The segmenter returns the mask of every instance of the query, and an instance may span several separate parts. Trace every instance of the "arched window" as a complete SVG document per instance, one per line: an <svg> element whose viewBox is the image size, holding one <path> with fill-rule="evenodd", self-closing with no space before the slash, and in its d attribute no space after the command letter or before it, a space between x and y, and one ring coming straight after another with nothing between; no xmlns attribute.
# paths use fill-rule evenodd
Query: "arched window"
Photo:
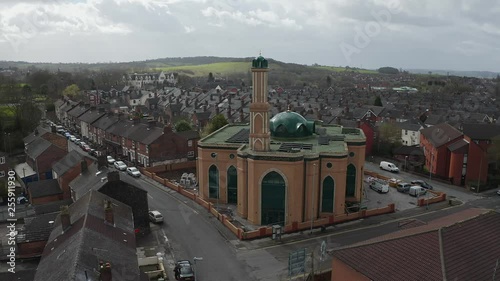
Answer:
<svg viewBox="0 0 500 281"><path fill-rule="evenodd" d="M279 173L272 171L267 174L262 180L261 197L261 224L264 225L278 224L283 225L285 224L285 190L286 186L285 181Z"/></svg>
<svg viewBox="0 0 500 281"><path fill-rule="evenodd" d="M230 166L228 170L227 171L227 202L230 204L236 204L237 202L237 170L234 166Z"/></svg>
<svg viewBox="0 0 500 281"><path fill-rule="evenodd" d="M351 197L355 196L356 182L356 168L353 164L349 164L347 167L346 184L346 197Z"/></svg>
<svg viewBox="0 0 500 281"><path fill-rule="evenodd" d="M334 207L334 181L332 177L329 176L324 179L322 189L321 211L322 212L329 213L333 213Z"/></svg>
<svg viewBox="0 0 500 281"><path fill-rule="evenodd" d="M209 198L213 198L215 199L219 198L219 173L218 169L215 165L211 165L209 169Z"/></svg>

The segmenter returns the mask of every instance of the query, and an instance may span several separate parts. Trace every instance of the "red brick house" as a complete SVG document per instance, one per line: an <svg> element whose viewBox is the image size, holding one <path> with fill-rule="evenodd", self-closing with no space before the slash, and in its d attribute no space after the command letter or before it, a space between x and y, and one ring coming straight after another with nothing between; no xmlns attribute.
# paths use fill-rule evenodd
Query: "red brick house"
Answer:
<svg viewBox="0 0 500 281"><path fill-rule="evenodd" d="M57 212L56 212L24 218L24 222L23 226L19 231L16 237L17 254L19 258L33 258L41 256L54 226L54 222L58 214Z"/></svg>
<svg viewBox="0 0 500 281"><path fill-rule="evenodd" d="M67 199L71 198L71 194L69 186L69 183L74 179L81 173L87 170L87 167L94 162L91 158L83 156L77 150L73 150L54 165L52 170L53 178L57 179L59 186L63 193L63 199Z"/></svg>
<svg viewBox="0 0 500 281"><path fill-rule="evenodd" d="M462 124L463 131L464 135L462 139L449 146L451 156L449 176L455 185L468 185L472 184L476 187L478 183L483 183L487 182L488 176L488 171L492 169L489 164L489 157L488 152L493 140L500 138L500 126L493 124L479 123L481 124Z"/></svg>
<svg viewBox="0 0 500 281"><path fill-rule="evenodd" d="M357 127L361 129L364 133L366 137L366 145L365 156L368 156L372 154L373 145L375 141L376 137L376 129L373 124L369 121L363 121L365 120L357 122L359 123Z"/></svg>
<svg viewBox="0 0 500 281"><path fill-rule="evenodd" d="M500 244L494 239L500 231L500 213L481 209L469 209L426 223L417 221L400 223L402 230L333 251L332 270L331 281L388 281L411 280L491 280L500 252Z"/></svg>
<svg viewBox="0 0 500 281"><path fill-rule="evenodd" d="M26 152L26 162L33 170L37 172L38 177L40 180L52 178L52 166L65 156L67 153L67 151L57 146L43 138L37 138L26 146L25 150Z"/></svg>
<svg viewBox="0 0 500 281"><path fill-rule="evenodd" d="M431 173L443 179L449 179L451 153L448 146L463 138L462 133L452 126L447 123L443 123L420 130L420 145L424 152L426 169Z"/></svg>

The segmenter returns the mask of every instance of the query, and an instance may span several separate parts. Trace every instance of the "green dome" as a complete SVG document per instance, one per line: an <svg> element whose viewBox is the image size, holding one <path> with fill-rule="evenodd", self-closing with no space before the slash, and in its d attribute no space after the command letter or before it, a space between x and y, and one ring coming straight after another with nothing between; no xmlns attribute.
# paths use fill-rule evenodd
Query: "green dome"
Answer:
<svg viewBox="0 0 500 281"><path fill-rule="evenodd" d="M273 117L270 121L270 126L271 136L281 138L291 138L304 137L311 136L315 130L315 126L314 121L308 121L301 115L295 112L290 111L286 111L278 114Z"/></svg>
<svg viewBox="0 0 500 281"><path fill-rule="evenodd" d="M268 62L264 57L260 56L254 59L253 58L252 64L252 68L268 68Z"/></svg>

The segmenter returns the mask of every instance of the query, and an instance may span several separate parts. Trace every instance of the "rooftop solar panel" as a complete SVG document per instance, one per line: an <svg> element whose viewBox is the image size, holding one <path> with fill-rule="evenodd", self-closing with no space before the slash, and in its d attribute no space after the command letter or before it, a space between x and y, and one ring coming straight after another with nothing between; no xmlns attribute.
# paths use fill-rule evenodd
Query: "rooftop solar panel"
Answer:
<svg viewBox="0 0 500 281"><path fill-rule="evenodd" d="M248 143L249 139L249 135L250 129L241 129L241 130L226 140L226 142L233 143Z"/></svg>

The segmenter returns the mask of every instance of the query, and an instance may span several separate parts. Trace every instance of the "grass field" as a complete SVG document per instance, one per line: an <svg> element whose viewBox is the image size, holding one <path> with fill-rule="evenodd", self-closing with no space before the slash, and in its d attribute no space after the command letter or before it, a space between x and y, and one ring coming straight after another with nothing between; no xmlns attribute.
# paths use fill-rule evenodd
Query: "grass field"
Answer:
<svg viewBox="0 0 500 281"><path fill-rule="evenodd" d="M211 71L213 74L222 75L238 73L247 73L250 69L250 62L221 62L219 63L204 64L198 65L193 65L173 66L157 68L157 70L161 70L167 72L176 72L185 74L190 76L194 76L198 77L203 76L207 76Z"/></svg>
<svg viewBox="0 0 500 281"><path fill-rule="evenodd" d="M363 69L355 68L351 68L347 69L344 67L325 66L311 66L314 68L328 70L334 72L338 72L353 71L365 74L376 74L379 73L375 70Z"/></svg>

